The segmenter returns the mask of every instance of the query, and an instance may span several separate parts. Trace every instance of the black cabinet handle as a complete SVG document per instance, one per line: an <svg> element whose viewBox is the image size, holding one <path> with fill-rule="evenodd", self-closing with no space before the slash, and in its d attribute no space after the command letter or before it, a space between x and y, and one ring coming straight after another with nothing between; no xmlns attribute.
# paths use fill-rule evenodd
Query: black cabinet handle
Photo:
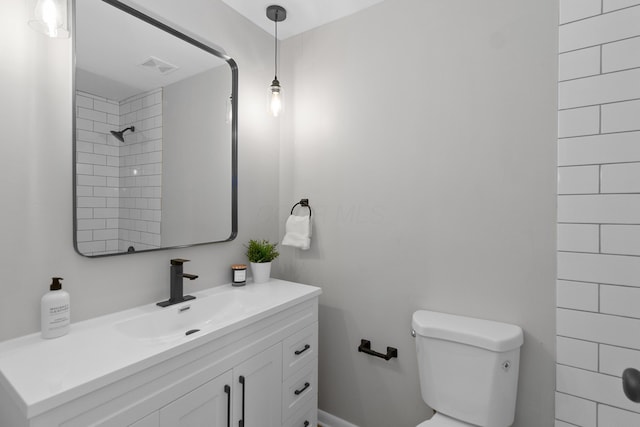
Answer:
<svg viewBox="0 0 640 427"><path fill-rule="evenodd" d="M242 384L242 406L241 419L239 422L239 427L244 427L245 417L245 387L246 389L245 382L245 377L240 375L239 380L240 384Z"/></svg>
<svg viewBox="0 0 640 427"><path fill-rule="evenodd" d="M306 344L303 349L300 350L296 350L294 353L296 356L301 354L310 349L311 348L309 344Z"/></svg>
<svg viewBox="0 0 640 427"><path fill-rule="evenodd" d="M294 391L295 396L296 395L299 395L305 391L309 386L310 388L310 384L309 382L305 382L304 386L300 389Z"/></svg>
<svg viewBox="0 0 640 427"><path fill-rule="evenodd" d="M225 385L224 387L224 391L227 395L227 427L231 427L231 389L229 385Z"/></svg>

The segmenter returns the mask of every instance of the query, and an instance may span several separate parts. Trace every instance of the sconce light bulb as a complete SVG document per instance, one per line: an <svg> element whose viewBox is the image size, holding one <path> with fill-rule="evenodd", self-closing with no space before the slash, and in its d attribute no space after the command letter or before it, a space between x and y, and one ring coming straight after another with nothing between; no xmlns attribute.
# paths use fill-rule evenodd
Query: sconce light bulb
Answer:
<svg viewBox="0 0 640 427"><path fill-rule="evenodd" d="M269 109L271 113L274 117L278 117L281 111L283 106L282 104L281 87L278 80L274 79L270 88L270 100Z"/></svg>
<svg viewBox="0 0 640 427"><path fill-rule="evenodd" d="M29 21L30 26L36 30L52 38L63 37L68 37L68 31L64 28L65 24L63 16L64 12L65 4L59 0L37 0L33 15L33 19Z"/></svg>
<svg viewBox="0 0 640 427"><path fill-rule="evenodd" d="M58 19L58 15L55 3L51 0L44 0L42 6L42 20L47 27L47 34L51 37L57 37L57 29L59 25Z"/></svg>

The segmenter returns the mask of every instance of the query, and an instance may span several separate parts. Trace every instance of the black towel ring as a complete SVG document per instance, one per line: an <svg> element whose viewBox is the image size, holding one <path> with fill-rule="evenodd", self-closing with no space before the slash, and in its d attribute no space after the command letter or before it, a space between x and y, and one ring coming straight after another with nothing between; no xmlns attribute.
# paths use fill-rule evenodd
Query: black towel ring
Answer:
<svg viewBox="0 0 640 427"><path fill-rule="evenodd" d="M311 218L312 212L309 204L309 200L307 199L301 199L300 202L296 203L292 208L291 211L291 215L293 215L294 209L299 205L302 207L307 207L309 210L309 215Z"/></svg>

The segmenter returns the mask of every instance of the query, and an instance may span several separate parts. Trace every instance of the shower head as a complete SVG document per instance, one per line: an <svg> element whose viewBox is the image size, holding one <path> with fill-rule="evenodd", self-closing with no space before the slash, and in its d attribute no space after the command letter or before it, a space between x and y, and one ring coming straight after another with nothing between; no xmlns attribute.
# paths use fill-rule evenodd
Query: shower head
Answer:
<svg viewBox="0 0 640 427"><path fill-rule="evenodd" d="M120 141L125 143L123 134L128 130L129 130L132 132L136 131L134 126L130 126L130 127L124 129L120 131L111 131L111 134Z"/></svg>

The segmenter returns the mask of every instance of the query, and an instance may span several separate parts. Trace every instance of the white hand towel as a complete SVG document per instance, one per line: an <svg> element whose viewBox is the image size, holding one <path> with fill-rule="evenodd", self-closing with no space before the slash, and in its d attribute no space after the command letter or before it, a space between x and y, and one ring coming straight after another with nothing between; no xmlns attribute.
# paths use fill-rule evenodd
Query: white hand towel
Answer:
<svg viewBox="0 0 640 427"><path fill-rule="evenodd" d="M290 215L287 220L285 226L285 235L282 242L282 246L290 246L306 250L310 249L311 225L311 215L301 216Z"/></svg>

